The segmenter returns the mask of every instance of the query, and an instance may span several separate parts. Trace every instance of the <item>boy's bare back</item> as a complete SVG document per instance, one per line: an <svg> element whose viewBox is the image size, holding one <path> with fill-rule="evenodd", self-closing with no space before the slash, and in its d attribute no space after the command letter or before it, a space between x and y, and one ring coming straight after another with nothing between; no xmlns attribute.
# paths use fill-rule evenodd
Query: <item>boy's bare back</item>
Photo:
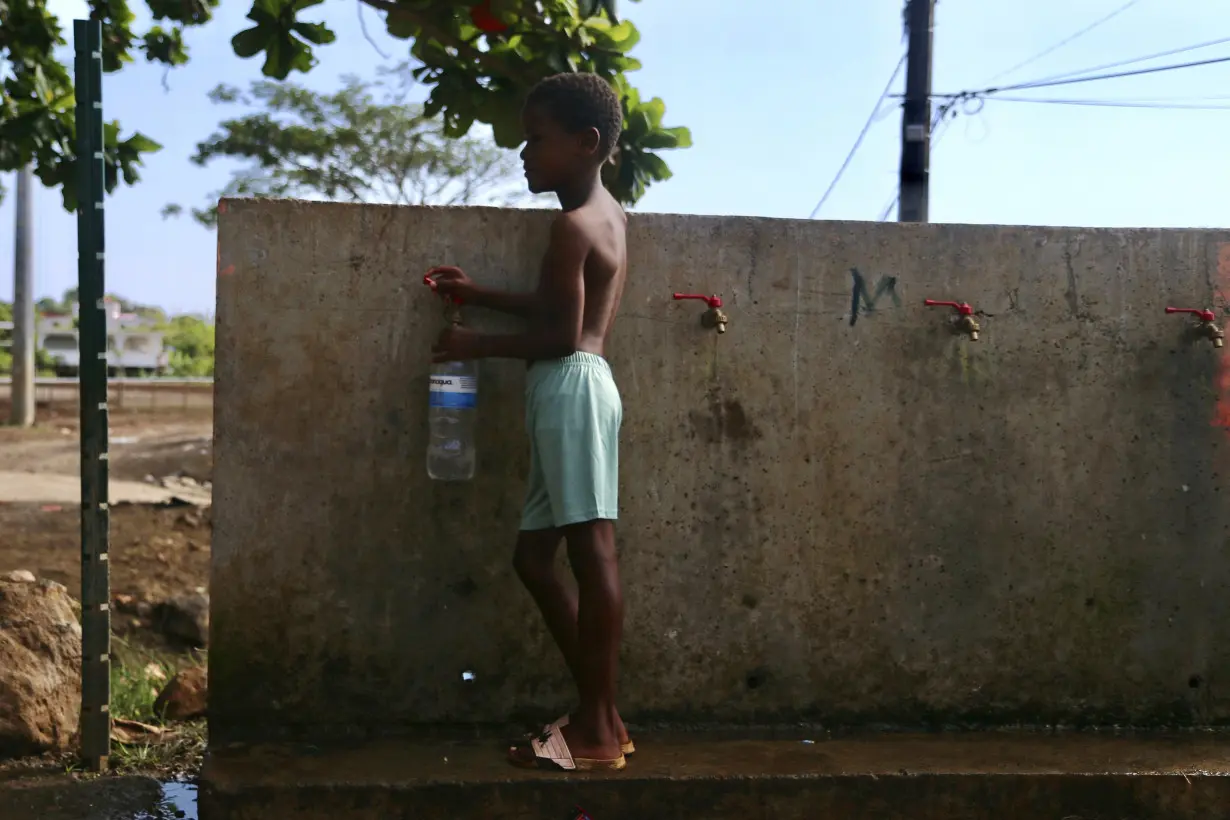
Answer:
<svg viewBox="0 0 1230 820"><path fill-rule="evenodd" d="M558 237L568 242L577 242L587 249L580 271L574 271L573 276L581 276L581 327L576 350L602 355L622 297L627 272L626 215L622 208L606 190L599 188L589 201L577 208L560 214L552 231L552 243L556 242ZM544 277L549 276L546 267L557 256L551 248L544 263Z"/></svg>

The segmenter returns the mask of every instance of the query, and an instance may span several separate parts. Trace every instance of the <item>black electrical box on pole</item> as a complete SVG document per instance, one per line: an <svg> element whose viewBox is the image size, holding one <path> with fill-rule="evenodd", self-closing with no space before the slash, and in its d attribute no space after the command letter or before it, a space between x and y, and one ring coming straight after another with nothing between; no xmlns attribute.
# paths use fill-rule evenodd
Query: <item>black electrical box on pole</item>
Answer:
<svg viewBox="0 0 1230 820"><path fill-rule="evenodd" d="M931 131L932 49L935 0L907 0L905 16L908 41L906 88L903 102L902 139L899 184L899 222L929 222L929 170Z"/></svg>
<svg viewBox="0 0 1230 820"><path fill-rule="evenodd" d="M82 671L80 733L82 758L89 769L99 772L107 768L110 746L110 653L109 502L108 490L107 323L105 310L104 203L104 139L102 109L102 36L100 20L74 20L76 124L78 247L79 403L80 407Z"/></svg>

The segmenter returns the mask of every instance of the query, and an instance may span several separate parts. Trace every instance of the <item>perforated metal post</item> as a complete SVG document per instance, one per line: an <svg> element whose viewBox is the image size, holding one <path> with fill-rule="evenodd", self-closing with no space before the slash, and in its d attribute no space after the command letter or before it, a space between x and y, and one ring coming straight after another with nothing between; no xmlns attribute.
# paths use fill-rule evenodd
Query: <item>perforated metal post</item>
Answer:
<svg viewBox="0 0 1230 820"><path fill-rule="evenodd" d="M80 729L82 759L89 770L100 771L107 769L110 745L110 624L108 462L107 352L105 304L104 225L104 142L101 87L102 83L101 26L99 20L78 20L74 22L78 225L79 385L81 464L82 691Z"/></svg>

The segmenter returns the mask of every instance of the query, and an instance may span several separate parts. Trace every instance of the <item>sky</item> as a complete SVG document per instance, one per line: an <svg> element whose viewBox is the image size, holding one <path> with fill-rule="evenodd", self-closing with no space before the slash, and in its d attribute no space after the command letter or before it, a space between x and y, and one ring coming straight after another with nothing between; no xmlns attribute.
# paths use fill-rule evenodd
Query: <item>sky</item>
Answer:
<svg viewBox="0 0 1230 820"><path fill-rule="evenodd" d="M688 125L695 147L663 153L675 177L652 187L635 211L807 218L834 177L903 53L900 0L776 0L762 5L740 0L624 0L622 13L637 24L643 38L633 53L645 66L630 76L644 97L659 96L667 103L666 125ZM932 149L930 218L932 222L1120 227L1228 227L1230 170L1224 145L1230 110L1163 110L989 101L950 122ZM186 33L192 61L167 75L139 59L104 79L104 115L163 143L163 150L148 159L138 186L120 188L106 201L107 291L175 312L213 312L216 246L215 234L187 218L163 220L159 211L169 202L200 207L226 183L231 166L215 163L201 169L187 161L195 146L237 109L212 105L205 95L218 83L241 85L260 78L260 60L242 60L231 52L230 37L247 26L245 0L223 0L213 23ZM933 89L937 94L988 87L990 79L1124 5L1124 0L1036 0L1026 1L940 0L936 12ZM998 80L998 84L1038 79L1230 36L1224 0L1137 0L1129 9L1047 56ZM817 218L876 220L893 199L899 156L900 114L889 101ZM304 16L332 26L338 41L318 50L319 65L295 79L321 91L335 90L343 73L367 77L406 54L406 43L387 37L375 11L363 9L374 45L363 36L356 3L327 0ZM1017 97L1143 100L1223 97L1198 104L1229 105L1230 63L1018 93ZM38 187L35 198L35 292L57 296L77 282L75 218L62 210L59 193ZM0 207L0 300L12 296L13 176L6 176L9 195ZM73 18L85 16L84 1L50 0L70 38ZM1229 44L1157 60L1161 64L1230 55Z"/></svg>

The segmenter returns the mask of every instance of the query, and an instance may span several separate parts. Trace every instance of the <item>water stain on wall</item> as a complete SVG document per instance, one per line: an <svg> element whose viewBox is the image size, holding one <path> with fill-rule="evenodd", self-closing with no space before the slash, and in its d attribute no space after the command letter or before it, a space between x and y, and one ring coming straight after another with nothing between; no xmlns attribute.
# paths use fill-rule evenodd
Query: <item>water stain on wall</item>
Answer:
<svg viewBox="0 0 1230 820"><path fill-rule="evenodd" d="M724 441L743 443L762 438L762 432L751 420L740 402L736 399L722 398L719 390L709 392L707 409L689 411L689 423L694 434L707 444L718 444Z"/></svg>

